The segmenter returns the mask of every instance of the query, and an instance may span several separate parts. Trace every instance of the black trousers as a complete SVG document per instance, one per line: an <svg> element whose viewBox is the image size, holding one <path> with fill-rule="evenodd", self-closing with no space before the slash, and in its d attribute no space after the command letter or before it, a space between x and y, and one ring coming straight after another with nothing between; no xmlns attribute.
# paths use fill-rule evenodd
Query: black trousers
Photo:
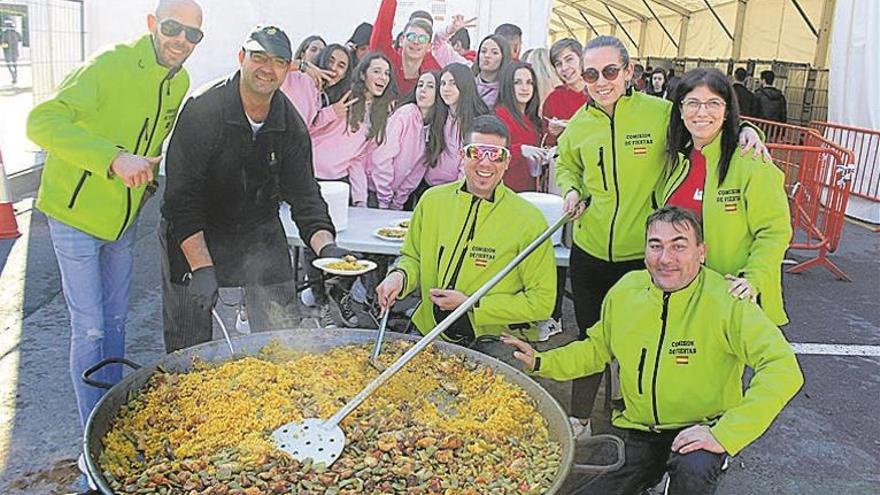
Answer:
<svg viewBox="0 0 880 495"><path fill-rule="evenodd" d="M193 302L188 287L171 282L171 273L167 247L167 225L162 221L159 228L160 251L162 258L162 294L163 334L166 351L168 353L212 340L213 330L212 314L210 310L203 310ZM245 285L244 289L250 327L254 332L294 328L298 326L302 318L298 307L294 280L281 283L262 285ZM228 330L232 330L233 325L227 324Z"/></svg>
<svg viewBox="0 0 880 495"><path fill-rule="evenodd" d="M645 268L642 260L615 262L607 262L590 255L576 245L573 244L570 257L570 276L576 321L581 341L586 338L586 331L599 320L603 300L610 288L628 272ZM574 380L572 386L571 415L579 418L588 419L591 415L596 395L601 382L601 373Z"/></svg>
<svg viewBox="0 0 880 495"><path fill-rule="evenodd" d="M657 433L615 428L612 433L620 437L625 443L625 464L620 470L600 475L574 490L573 495L622 495L641 494L660 482L664 473L668 473L670 477L667 495L709 495L715 493L721 474L726 454L716 454L701 450L682 455L671 451L672 442L680 430L661 432Z"/></svg>

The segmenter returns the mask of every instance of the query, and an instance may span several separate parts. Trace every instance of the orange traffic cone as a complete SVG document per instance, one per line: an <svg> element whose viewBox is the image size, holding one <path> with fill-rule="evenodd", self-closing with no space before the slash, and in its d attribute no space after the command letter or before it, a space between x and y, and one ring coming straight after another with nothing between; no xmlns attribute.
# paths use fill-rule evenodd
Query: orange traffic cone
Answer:
<svg viewBox="0 0 880 495"><path fill-rule="evenodd" d="M6 176L3 161L2 154L0 154L0 239L12 239L20 236L14 211L9 182Z"/></svg>

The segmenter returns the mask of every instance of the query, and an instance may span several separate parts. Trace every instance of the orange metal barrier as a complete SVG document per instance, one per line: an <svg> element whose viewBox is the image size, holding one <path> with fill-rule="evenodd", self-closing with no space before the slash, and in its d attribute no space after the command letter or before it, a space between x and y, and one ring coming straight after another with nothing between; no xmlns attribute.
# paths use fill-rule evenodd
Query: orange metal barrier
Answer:
<svg viewBox="0 0 880 495"><path fill-rule="evenodd" d="M804 145L809 134L818 132L809 128L750 117L741 117L741 119L754 125L763 131L765 135L765 143L773 143L795 145Z"/></svg>
<svg viewBox="0 0 880 495"><path fill-rule="evenodd" d="M851 150L854 155L855 175L853 181L852 194L876 202L880 202L880 130L875 130L848 126L827 122L814 121L809 123L809 127L816 130L827 139L844 148Z"/></svg>
<svg viewBox="0 0 880 495"><path fill-rule="evenodd" d="M801 272L815 265L823 265L839 279L850 281L849 277L826 256L837 249L841 237L854 169L854 156L852 152L839 146L815 132L802 132L803 141L800 145L769 142L767 144L776 164L782 168L786 176L786 190L789 197L794 235L789 249L817 251L817 255L788 269L789 274Z"/></svg>

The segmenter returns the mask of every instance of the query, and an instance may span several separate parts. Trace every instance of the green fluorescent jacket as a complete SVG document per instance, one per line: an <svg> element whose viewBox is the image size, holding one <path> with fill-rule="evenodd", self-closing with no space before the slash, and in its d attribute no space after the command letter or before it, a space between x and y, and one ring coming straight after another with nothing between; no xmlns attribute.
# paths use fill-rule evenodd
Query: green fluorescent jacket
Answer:
<svg viewBox="0 0 880 495"><path fill-rule="evenodd" d="M672 293L664 292L655 286L647 270L630 272L610 290L603 303L600 321L588 330L588 339L538 354L542 362L536 374L558 380L568 380L601 372L615 358L620 365L620 383L625 409L613 412L612 423L619 427L646 431L673 430L700 424L709 425L714 436L730 455L735 455L761 435L803 384L803 378L792 348L779 330L755 303L730 297L728 293L729 282L716 272L702 267L697 277L688 287ZM741 392L744 364L755 370L746 393Z"/></svg>
<svg viewBox="0 0 880 495"><path fill-rule="evenodd" d="M464 190L464 179L453 183L431 188L422 196L414 212L397 267L405 273L406 284L399 297L404 297L419 288L422 301L413 316L413 322L424 335L436 325L429 294L431 288L446 288L464 251L464 260L454 288L469 296L475 292L547 228L546 220L539 210L502 184L497 185L493 201L482 200ZM491 290L467 313L476 337L509 332L534 341L537 337L537 328L533 323L550 317L555 303L556 281L555 255L550 240L542 244ZM472 242L466 242L473 227L474 236Z"/></svg>
<svg viewBox="0 0 880 495"><path fill-rule="evenodd" d="M36 205L49 216L101 239L116 241L135 220L146 186L128 189L119 178L110 175L110 165L121 149L140 156L158 156L163 142L171 129L181 102L189 87L189 78L184 70L171 70L158 64L150 34L130 44L120 44L96 55L92 60L71 72L60 85L55 96L35 107L29 115L27 126L28 138L48 151Z"/></svg>
<svg viewBox="0 0 880 495"><path fill-rule="evenodd" d="M651 202L653 190L662 173L665 160L666 136L671 107L671 102L638 92L632 92L618 99L612 118L592 103L581 108L572 118L559 140L556 167L556 182L562 191L577 190L588 203L587 210L574 224L574 243L589 254L604 261L615 262L641 259L644 255L645 233L645 221L654 208Z"/></svg>
<svg viewBox="0 0 880 495"><path fill-rule="evenodd" d="M738 150L733 155L724 183L718 185L718 165L721 155L721 134L702 150L706 163L706 179L703 190L702 213L704 236L707 247L706 266L722 274L730 274L746 278L759 294L759 304L774 324L783 325L789 322L783 306L781 271L783 259L792 235L789 207L784 188L784 174L776 167L749 153L744 158ZM691 163L681 154L678 164L661 182L660 204L664 204L688 175Z"/></svg>

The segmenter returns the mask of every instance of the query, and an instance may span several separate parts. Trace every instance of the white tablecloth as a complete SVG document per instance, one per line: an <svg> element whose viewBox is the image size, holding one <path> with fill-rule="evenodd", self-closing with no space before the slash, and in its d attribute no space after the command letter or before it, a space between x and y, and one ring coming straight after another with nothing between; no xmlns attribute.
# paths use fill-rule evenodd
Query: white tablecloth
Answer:
<svg viewBox="0 0 880 495"><path fill-rule="evenodd" d="M386 241L375 236L374 232L381 227L392 226L402 220L407 219L411 216L411 212L365 208L348 208L348 228L337 235L336 242L341 247L362 253L393 255L399 255L402 242ZM280 215L289 244L296 247L304 247L304 244L295 225L291 219L289 205L282 203ZM555 246L556 266L568 267L570 250L563 246Z"/></svg>

